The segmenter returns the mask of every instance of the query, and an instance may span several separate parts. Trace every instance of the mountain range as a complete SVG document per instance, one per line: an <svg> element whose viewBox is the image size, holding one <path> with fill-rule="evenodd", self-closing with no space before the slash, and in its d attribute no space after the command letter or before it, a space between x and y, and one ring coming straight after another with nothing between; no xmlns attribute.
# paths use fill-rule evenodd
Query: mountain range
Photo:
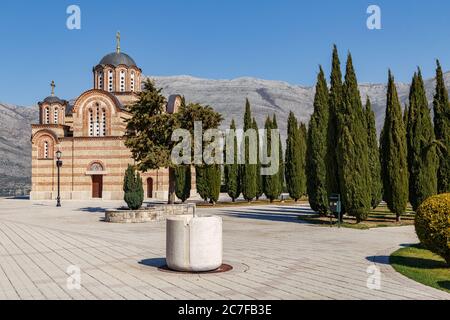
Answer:
<svg viewBox="0 0 450 320"><path fill-rule="evenodd" d="M292 110L300 121L307 123L313 110L314 88L294 85L284 82L251 78L241 78L230 80L213 80L196 78L189 76L172 76L170 77L151 77L159 88L163 88L163 95L179 94L185 96L187 102L197 102L205 105L209 105L224 116L223 127L228 127L233 117L236 121L238 127L242 127L242 121L246 97L250 101L253 115L262 129L266 116L276 114L282 137L285 138L288 113ZM38 111L37 106L25 107L0 102L0 195L26 194L30 187L31 163L31 131L30 124L38 122ZM379 132L383 124L386 100L386 84L360 84L361 99L365 102L366 96L370 97L376 116L377 128ZM409 84L397 83L399 97L403 106L408 102ZM430 79L425 81L428 100L431 106L435 85L435 79ZM450 71L444 74L446 86L450 88Z"/></svg>

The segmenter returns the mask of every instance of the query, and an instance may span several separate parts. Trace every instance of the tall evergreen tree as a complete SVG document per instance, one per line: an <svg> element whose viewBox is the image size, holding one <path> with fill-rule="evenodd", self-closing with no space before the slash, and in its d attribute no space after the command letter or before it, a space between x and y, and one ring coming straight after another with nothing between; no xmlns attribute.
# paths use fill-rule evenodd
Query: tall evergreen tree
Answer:
<svg viewBox="0 0 450 320"><path fill-rule="evenodd" d="M248 138L245 138L243 142L245 161L241 168L242 176L242 180L241 184L242 188L242 192L245 200L249 202L253 200L256 196L257 192L257 164L250 164L250 154L251 150L250 146L250 142ZM244 133L248 130L253 128L250 104L247 98L246 103L244 118Z"/></svg>
<svg viewBox="0 0 450 320"><path fill-rule="evenodd" d="M339 172L340 189L342 194L342 202L348 214L355 216L358 222L366 220L371 204L370 177L368 151L368 143L365 114L362 105L356 77L353 66L350 53L347 60L345 80L343 92L342 116L338 120L338 141L337 156Z"/></svg>
<svg viewBox="0 0 450 320"><path fill-rule="evenodd" d="M300 145L299 149L300 165L300 182L301 180L300 189L301 195L303 196L307 194L307 188L306 167L306 163L307 143L307 139L308 133L306 125L302 122L300 122L299 129L300 140L299 138Z"/></svg>
<svg viewBox="0 0 450 320"><path fill-rule="evenodd" d="M175 191L176 195L183 203L188 199L190 198L191 186L191 167L188 165L180 165L175 168Z"/></svg>
<svg viewBox="0 0 450 320"><path fill-rule="evenodd" d="M135 210L139 209L142 205L144 198L144 194L141 176L138 171L137 174L134 166L130 165L129 164L124 176L123 190L124 192L124 200L127 204L128 208L131 210Z"/></svg>
<svg viewBox="0 0 450 320"><path fill-rule="evenodd" d="M219 199L222 179L221 178L221 166L218 164L214 164L212 165L207 165L206 168L206 172L208 184L208 198L211 204L216 204Z"/></svg>
<svg viewBox="0 0 450 320"><path fill-rule="evenodd" d="M166 99L162 94L161 89L157 89L152 81L148 79L143 86L143 90L139 94L139 99L127 109L133 116L127 120L127 125L125 145L130 149L133 159L137 162L137 166L140 171L145 172L149 170L155 170L162 167L169 168L169 203L174 203L175 197L175 187L174 170L173 165L170 160L171 149L174 143L171 138L173 130L179 127L176 116L164 113L164 109L166 104Z"/></svg>
<svg viewBox="0 0 450 320"><path fill-rule="evenodd" d="M406 132L402 117L402 112L393 76L389 69L387 96L386 116L380 142L380 156L383 185L383 197L387 204L389 209L397 215L397 221L400 221L400 216L405 212L408 199L408 178L407 155Z"/></svg>
<svg viewBox="0 0 450 320"><path fill-rule="evenodd" d="M339 179L339 173L336 150L337 148L338 126L339 114L342 107L343 86L340 62L336 45L334 44L332 58L332 66L330 87L329 102L328 130L327 131L327 154L326 158L327 178L327 184L328 194L334 193L341 194Z"/></svg>
<svg viewBox="0 0 450 320"><path fill-rule="evenodd" d="M302 146L300 129L296 118L293 112L291 111L288 118L287 138L286 143L285 170L285 178L287 189L291 198L298 202L302 195L302 183L304 183L304 169L302 163L302 154L304 150L301 150Z"/></svg>
<svg viewBox="0 0 450 320"><path fill-rule="evenodd" d="M382 200L382 191L381 168L379 150L376 128L375 115L371 107L371 102L368 96L367 98L365 110L367 127L368 141L368 149L369 167L371 175L370 185L371 193L371 206L375 209L379 205Z"/></svg>
<svg viewBox="0 0 450 320"><path fill-rule="evenodd" d="M207 172L207 166L203 165L197 165L196 167L195 165L196 179L196 186L197 192L200 196L205 202L208 201L209 197L208 183Z"/></svg>
<svg viewBox="0 0 450 320"><path fill-rule="evenodd" d="M414 74L411 86L409 97L410 104L408 110L407 135L408 168L409 170L409 199L414 210L416 210L425 199L437 193L437 162L435 137L424 85L420 70Z"/></svg>
<svg viewBox="0 0 450 320"><path fill-rule="evenodd" d="M314 101L314 111L310 119L309 126L307 144L306 170L307 176L307 192L310 205L313 210L323 215L328 213L329 207L327 181L327 168L326 163L328 146L327 141L329 114L329 108L328 104L329 98L329 94L324 72L321 67L317 78L316 91Z"/></svg>
<svg viewBox="0 0 450 320"><path fill-rule="evenodd" d="M285 188L285 183L284 174L285 170L284 157L283 149L281 141L281 134L278 135L279 143L279 169L277 174L278 176L278 194L277 198L284 192ZM277 119L275 113L273 116L272 125L273 129L278 129Z"/></svg>
<svg viewBox="0 0 450 320"><path fill-rule="evenodd" d="M178 113L170 114L165 112L166 100L162 94L161 89L157 89L151 80L147 80L144 84L143 90L139 94L139 99L132 105L127 108L131 116L127 121L126 136L125 145L131 150L132 158L136 161L139 170L145 172L149 170L155 170L163 167L169 169L169 203L174 203L175 199L175 169L176 165L171 161L171 153L175 143L172 139L172 134L176 128L183 128L189 130L193 134L195 121L202 121L204 131L208 129L217 128L222 120L222 116L210 107L192 103L186 106L184 97Z"/></svg>
<svg viewBox="0 0 450 320"><path fill-rule="evenodd" d="M268 199L272 202L279 197L280 193L279 188L280 190L280 185L279 170L275 174L271 175L266 175L262 178L264 183L263 186L264 193L267 199ZM265 124L265 128L266 140L267 144L263 146L267 151L265 152L270 159L273 152L279 152L276 150L272 150L271 139L272 139L271 134L271 130L275 128L271 118L267 117ZM279 160L274 164L266 165L268 166L272 165L279 168Z"/></svg>
<svg viewBox="0 0 450 320"><path fill-rule="evenodd" d="M256 197L257 201L263 194L263 181L261 173L260 151L260 140L257 122L256 121L254 117L253 119L253 127L257 134L257 159L256 176L257 182Z"/></svg>
<svg viewBox="0 0 450 320"><path fill-rule="evenodd" d="M408 105L405 103L403 115L403 121L406 129L408 126L408 122L409 112Z"/></svg>
<svg viewBox="0 0 450 320"><path fill-rule="evenodd" d="M209 201L210 203L214 204L218 201L220 193L221 181L221 169L220 165L216 164L208 165L204 164L195 166L196 172L196 183L197 191L200 196L205 202Z"/></svg>
<svg viewBox="0 0 450 320"><path fill-rule="evenodd" d="M439 167L437 175L438 179L438 193L450 193L450 107L448 93L444 80L442 69L439 61L437 61L436 78L436 91L433 102L434 112L434 124L435 136L441 145L438 151L439 159Z"/></svg>
<svg viewBox="0 0 450 320"><path fill-rule="evenodd" d="M224 170L225 182L226 188L228 194L234 203L237 198L238 198L241 192L240 187L240 180L239 167L237 155L238 149L237 137L235 135L233 139L234 149L234 153L232 163L226 158L226 162L232 164L225 164ZM230 126L230 130L236 132L236 126L233 118Z"/></svg>

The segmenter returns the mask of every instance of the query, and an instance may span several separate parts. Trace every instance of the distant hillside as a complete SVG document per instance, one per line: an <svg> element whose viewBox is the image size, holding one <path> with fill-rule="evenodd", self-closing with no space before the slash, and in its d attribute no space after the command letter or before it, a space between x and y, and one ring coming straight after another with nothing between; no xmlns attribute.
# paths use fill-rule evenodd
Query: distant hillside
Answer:
<svg viewBox="0 0 450 320"><path fill-rule="evenodd" d="M201 79L188 76L174 76L172 77L152 77L158 86L162 88L165 95L178 94L184 95L188 101L197 102L210 105L216 110L224 115L225 120L222 126L227 127L233 117L237 121L238 125L242 126L243 110L246 97L251 101L253 114L262 128L266 116L276 114L283 138L285 137L286 125L288 113L291 109L301 121L307 122L313 110L314 88L291 85L285 82L264 80L252 78L240 78L232 80L215 80ZM21 107L0 103L0 195L19 193L29 188L30 183L31 149L30 139L31 133L30 124L38 121L37 107ZM383 124L386 99L386 86L382 84L360 84L361 97L364 101L367 94L371 99L376 114L377 126L379 132ZM409 88L409 84L398 84L398 92L403 106L407 101ZM435 84L433 79L425 81L428 98L431 105ZM446 86L450 88L450 73L445 73Z"/></svg>
<svg viewBox="0 0 450 320"><path fill-rule="evenodd" d="M30 186L31 164L31 123L36 123L38 120L38 115L37 108L21 107L0 103L0 195L7 195L27 193Z"/></svg>

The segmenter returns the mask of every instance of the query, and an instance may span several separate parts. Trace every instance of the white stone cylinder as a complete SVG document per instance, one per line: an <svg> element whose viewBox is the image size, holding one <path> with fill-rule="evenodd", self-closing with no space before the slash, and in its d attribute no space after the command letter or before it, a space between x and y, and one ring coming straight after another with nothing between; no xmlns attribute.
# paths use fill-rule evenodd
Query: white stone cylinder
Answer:
<svg viewBox="0 0 450 320"><path fill-rule="evenodd" d="M166 261L169 268L173 270L187 272L203 272L217 270L222 264L223 245L222 238L222 217L210 216L194 217L191 215L181 215L167 218L166 237Z"/></svg>

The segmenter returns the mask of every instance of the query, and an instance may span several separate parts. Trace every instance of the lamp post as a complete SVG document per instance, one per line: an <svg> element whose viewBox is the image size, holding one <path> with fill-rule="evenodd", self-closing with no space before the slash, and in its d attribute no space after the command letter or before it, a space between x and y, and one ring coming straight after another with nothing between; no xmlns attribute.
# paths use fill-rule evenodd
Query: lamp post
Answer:
<svg viewBox="0 0 450 320"><path fill-rule="evenodd" d="M63 162L61 161L62 153L59 149L56 153L56 157L57 159L56 163L57 169L57 176L58 174L57 181L57 193L58 191L57 198L57 207L61 207L60 190L60 169L62 166Z"/></svg>

